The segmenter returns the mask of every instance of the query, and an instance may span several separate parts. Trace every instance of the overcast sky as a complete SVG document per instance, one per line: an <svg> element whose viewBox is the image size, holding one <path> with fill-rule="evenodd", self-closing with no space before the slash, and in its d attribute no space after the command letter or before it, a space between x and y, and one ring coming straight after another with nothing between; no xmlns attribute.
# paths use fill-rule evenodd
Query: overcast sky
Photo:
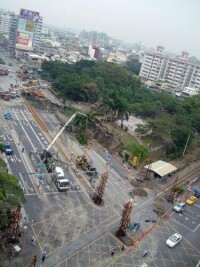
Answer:
<svg viewBox="0 0 200 267"><path fill-rule="evenodd" d="M79 31L83 29L88 30L94 30L107 33L110 36L132 43L140 42L147 47L156 47L157 44L163 45L166 50L180 54L182 50L188 51L191 56L196 56L200 58L200 0L0 0L0 7L4 9L8 9L19 13L20 8L24 8L40 12L44 19L44 23L73 29Z"/></svg>

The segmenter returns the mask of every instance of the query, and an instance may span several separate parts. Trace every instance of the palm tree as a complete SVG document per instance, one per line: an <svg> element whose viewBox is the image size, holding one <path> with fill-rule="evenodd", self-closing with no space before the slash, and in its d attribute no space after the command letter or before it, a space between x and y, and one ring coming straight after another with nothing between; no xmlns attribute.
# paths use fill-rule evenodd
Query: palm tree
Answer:
<svg viewBox="0 0 200 267"><path fill-rule="evenodd" d="M117 110L117 116L119 120L121 117L121 128L123 128L123 124L124 118L128 121L129 117L129 114L130 108L128 103L127 100L121 97L119 98L118 99L118 100L116 104Z"/></svg>
<svg viewBox="0 0 200 267"><path fill-rule="evenodd" d="M94 114L95 113L89 112L91 113L81 114L77 114L74 121L74 125L78 127L79 128L79 132L77 136L77 137L80 142L87 143L86 130L86 129L91 128L95 128L96 126L96 120Z"/></svg>

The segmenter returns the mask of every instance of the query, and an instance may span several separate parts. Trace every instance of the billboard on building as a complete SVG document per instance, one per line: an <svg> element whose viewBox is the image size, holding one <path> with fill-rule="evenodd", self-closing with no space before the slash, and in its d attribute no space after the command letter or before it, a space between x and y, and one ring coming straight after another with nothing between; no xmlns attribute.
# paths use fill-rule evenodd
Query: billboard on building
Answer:
<svg viewBox="0 0 200 267"><path fill-rule="evenodd" d="M28 51L32 51L33 49L32 45L33 39L33 33L35 28L35 24L36 24L39 18L39 12L31 11L26 9L22 9L20 10L19 19L17 32L16 39L16 49L24 50Z"/></svg>
<svg viewBox="0 0 200 267"><path fill-rule="evenodd" d="M25 9L21 9L20 12L20 16L19 14L20 18L27 20L30 20L34 22L37 22L39 18L39 12L32 11Z"/></svg>

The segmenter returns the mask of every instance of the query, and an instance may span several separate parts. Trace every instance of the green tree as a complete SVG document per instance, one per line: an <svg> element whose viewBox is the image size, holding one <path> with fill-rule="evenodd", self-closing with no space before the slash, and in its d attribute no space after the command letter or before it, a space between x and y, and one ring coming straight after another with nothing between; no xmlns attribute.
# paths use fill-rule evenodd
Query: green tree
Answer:
<svg viewBox="0 0 200 267"><path fill-rule="evenodd" d="M126 62L125 67L126 69L132 72L137 75L139 75L140 69L142 64L141 64L137 58L134 58L130 59L130 60Z"/></svg>
<svg viewBox="0 0 200 267"><path fill-rule="evenodd" d="M87 144L88 140L87 139L86 133L86 129L92 129L96 128L96 120L94 114L95 113L89 112L91 113L81 114L77 114L74 120L73 124L79 128L79 130L76 136L78 140L81 144Z"/></svg>
<svg viewBox="0 0 200 267"><path fill-rule="evenodd" d="M8 205L12 206L16 206L20 205L25 202L25 199L23 191L19 185L18 183L18 179L14 176L4 171L0 171L0 210L2 211Z"/></svg>

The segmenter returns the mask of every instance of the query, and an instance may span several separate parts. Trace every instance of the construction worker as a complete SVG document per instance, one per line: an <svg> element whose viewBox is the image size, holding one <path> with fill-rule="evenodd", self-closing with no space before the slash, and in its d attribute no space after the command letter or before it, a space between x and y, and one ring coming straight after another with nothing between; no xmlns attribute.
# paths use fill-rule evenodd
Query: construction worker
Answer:
<svg viewBox="0 0 200 267"><path fill-rule="evenodd" d="M114 256L115 252L115 250L114 248L111 252L111 256Z"/></svg>

